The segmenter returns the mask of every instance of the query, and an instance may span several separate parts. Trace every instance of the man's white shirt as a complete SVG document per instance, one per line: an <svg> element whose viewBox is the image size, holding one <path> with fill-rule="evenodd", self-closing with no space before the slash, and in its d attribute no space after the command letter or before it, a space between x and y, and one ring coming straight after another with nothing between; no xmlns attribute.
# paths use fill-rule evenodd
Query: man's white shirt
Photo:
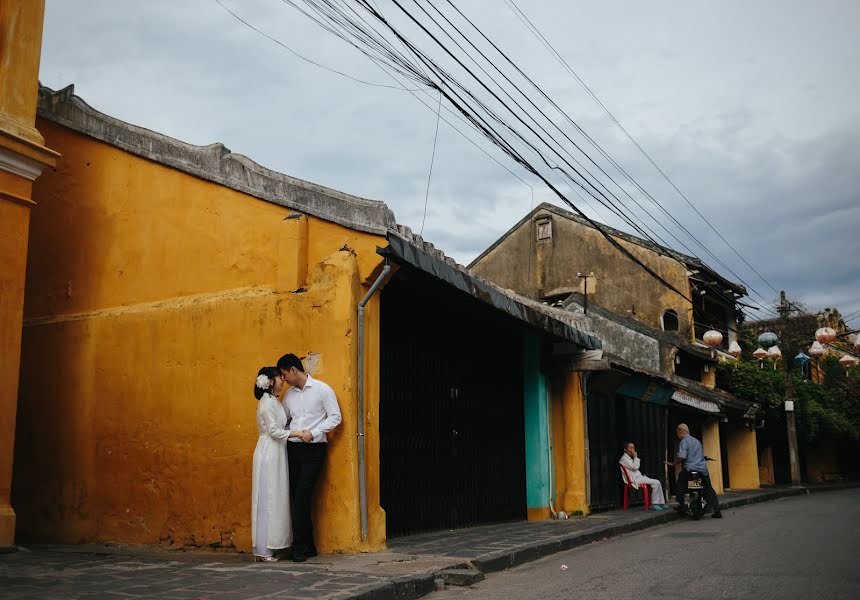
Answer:
<svg viewBox="0 0 860 600"><path fill-rule="evenodd" d="M619 460L620 464L627 470L633 483L635 484L634 487L638 487L638 485L644 477L639 471L641 462L638 457L634 458L630 457L628 454L624 453Z"/></svg>
<svg viewBox="0 0 860 600"><path fill-rule="evenodd" d="M309 430L313 436L313 443L327 442L326 433L331 431L341 423L342 417L335 393L329 385L308 375L303 390L293 386L284 394L284 404L287 409L292 420L289 426L292 431ZM291 438L289 442L301 442L299 438Z"/></svg>

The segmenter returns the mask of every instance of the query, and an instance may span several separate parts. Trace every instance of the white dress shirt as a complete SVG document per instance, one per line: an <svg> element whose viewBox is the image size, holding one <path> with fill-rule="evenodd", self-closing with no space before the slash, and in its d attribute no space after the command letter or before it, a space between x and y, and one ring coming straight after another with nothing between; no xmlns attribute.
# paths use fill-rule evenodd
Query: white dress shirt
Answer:
<svg viewBox="0 0 860 600"><path fill-rule="evenodd" d="M335 394L329 385L308 375L304 388L292 387L284 394L284 404L292 419L289 425L290 430L296 431L303 430L309 430L313 436L312 443L319 443L327 441L326 433L332 430L340 424L342 420L340 409ZM290 438L290 442L301 442L300 438Z"/></svg>

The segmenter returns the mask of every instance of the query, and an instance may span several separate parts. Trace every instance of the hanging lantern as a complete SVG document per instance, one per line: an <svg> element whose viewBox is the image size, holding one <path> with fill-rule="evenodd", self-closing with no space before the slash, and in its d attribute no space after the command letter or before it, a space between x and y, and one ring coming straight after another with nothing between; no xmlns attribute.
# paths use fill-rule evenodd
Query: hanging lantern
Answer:
<svg viewBox="0 0 860 600"><path fill-rule="evenodd" d="M776 362L780 359L782 355L780 350L777 346L773 346L768 349L767 353L768 357L773 361L773 367L776 371Z"/></svg>
<svg viewBox="0 0 860 600"><path fill-rule="evenodd" d="M839 361L840 365L841 364L847 369L853 366L858 361L853 357L846 354Z"/></svg>
<svg viewBox="0 0 860 600"><path fill-rule="evenodd" d="M797 364L800 368L801 374L802 379L808 379L808 364L811 360L810 356L807 355L801 351L797 355L794 359L795 364Z"/></svg>
<svg viewBox="0 0 860 600"><path fill-rule="evenodd" d="M809 350L809 354L816 359L820 358L825 352L823 345L818 341L814 341Z"/></svg>
<svg viewBox="0 0 860 600"><path fill-rule="evenodd" d="M822 344L832 343L836 338L836 334L835 330L829 327L824 327L817 330L815 335L816 340Z"/></svg>
<svg viewBox="0 0 860 600"><path fill-rule="evenodd" d="M762 348L759 348L753 352L753 356L759 360L760 364L760 368L762 368L762 360L768 356L768 352Z"/></svg>
<svg viewBox="0 0 860 600"><path fill-rule="evenodd" d="M778 343L778 337L775 333L769 332L764 332L758 336L758 341L762 348L770 348Z"/></svg>
<svg viewBox="0 0 860 600"><path fill-rule="evenodd" d="M737 341L732 341L728 349L728 353L737 359L741 355L742 351L740 346Z"/></svg>
<svg viewBox="0 0 860 600"><path fill-rule="evenodd" d="M855 338L853 346L855 350L860 350L860 333L856 334L855 333Z"/></svg>
<svg viewBox="0 0 860 600"><path fill-rule="evenodd" d="M719 346L722 342L723 338L722 334L718 331L714 330L710 330L704 333L703 338L704 343L712 348L711 354L713 358L715 355L714 349Z"/></svg>

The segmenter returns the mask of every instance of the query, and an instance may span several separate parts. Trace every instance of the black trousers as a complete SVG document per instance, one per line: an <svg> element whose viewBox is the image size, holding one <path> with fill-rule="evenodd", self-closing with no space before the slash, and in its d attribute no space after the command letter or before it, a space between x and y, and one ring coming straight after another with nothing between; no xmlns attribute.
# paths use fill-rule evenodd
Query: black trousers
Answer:
<svg viewBox="0 0 860 600"><path fill-rule="evenodd" d="M715 512L719 512L719 505L717 495L712 486L709 475L702 475L703 488L706 504ZM686 469L682 469L679 474L677 482L677 491L676 498L679 504L685 504L685 499L684 497L687 492L689 477L689 473Z"/></svg>
<svg viewBox="0 0 860 600"><path fill-rule="evenodd" d="M315 551L311 513L313 491L325 463L327 443L312 443L290 442L287 447L288 453L290 490L293 508L292 516L293 530L293 543L292 547L294 555L303 555Z"/></svg>

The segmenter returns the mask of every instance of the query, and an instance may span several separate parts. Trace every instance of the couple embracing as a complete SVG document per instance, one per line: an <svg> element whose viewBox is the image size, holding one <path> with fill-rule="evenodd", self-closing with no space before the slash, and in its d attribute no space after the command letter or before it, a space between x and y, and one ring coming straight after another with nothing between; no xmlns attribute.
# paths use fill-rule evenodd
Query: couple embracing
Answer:
<svg viewBox="0 0 860 600"><path fill-rule="evenodd" d="M255 384L254 394L258 401L257 413L258 439L253 460L252 505L252 537L255 560L276 561L275 551L291 547L293 561L302 562L317 554L313 536L311 505L313 490L325 463L327 440L326 434L339 425L342 419L336 397L331 387L307 374L300 359L293 354L286 354L279 359L275 367L260 368ZM278 398L286 387L282 401Z"/></svg>

